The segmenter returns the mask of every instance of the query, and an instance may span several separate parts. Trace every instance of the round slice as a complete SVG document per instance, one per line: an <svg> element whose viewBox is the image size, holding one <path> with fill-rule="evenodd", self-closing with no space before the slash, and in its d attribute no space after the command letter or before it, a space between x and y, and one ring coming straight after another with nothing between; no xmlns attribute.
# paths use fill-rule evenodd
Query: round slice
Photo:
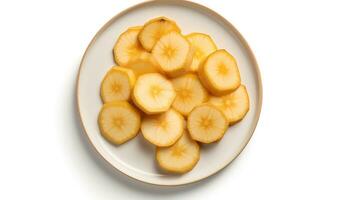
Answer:
<svg viewBox="0 0 357 200"><path fill-rule="evenodd" d="M208 56L203 64L198 71L199 77L204 86L214 95L219 96L227 94L232 92L240 86L241 80L239 70L236 61L233 56L229 54L226 50L221 50L216 51Z"/></svg>
<svg viewBox="0 0 357 200"><path fill-rule="evenodd" d="M187 127L191 136L191 138L197 141L204 143L211 143L216 141L222 138L228 127L228 122L223 113L219 109L214 106L208 104L204 104L196 107L192 110L188 117L187 123Z"/></svg>
<svg viewBox="0 0 357 200"><path fill-rule="evenodd" d="M147 53L141 46L138 40L138 35L140 31L143 28L138 26L139 27L131 27L129 28L124 32L120 35L115 45L113 50L115 62L120 66L126 66L128 63L141 57L143 53Z"/></svg>
<svg viewBox="0 0 357 200"><path fill-rule="evenodd" d="M209 102L220 109L224 114L230 124L233 124L239 121L244 118L244 117L249 110L249 97L245 86L244 85L240 85L238 89L231 93L227 95L219 97L213 97L215 96L210 97Z"/></svg>
<svg viewBox="0 0 357 200"><path fill-rule="evenodd" d="M185 173L193 169L195 165L196 165L200 158L200 150L199 145L195 141L191 139L186 130L185 130L183 134L179 140L173 145L169 147L157 147L156 154L156 158L158 163L161 168L170 172L177 173Z"/></svg>
<svg viewBox="0 0 357 200"><path fill-rule="evenodd" d="M115 66L108 71L103 80L101 86L101 97L103 102L106 103L115 101L128 100L130 97L132 88L134 87L135 81L135 76L133 72L129 69L119 67Z"/></svg>
<svg viewBox="0 0 357 200"><path fill-rule="evenodd" d="M208 94L204 87L201 84L197 75L191 74L187 74L180 77L176 78L171 81L174 87L176 93L176 97L172 105L173 108L179 112L184 116L187 116L192 110L195 107L206 101L208 98Z"/></svg>
<svg viewBox="0 0 357 200"><path fill-rule="evenodd" d="M121 144L135 137L139 131L141 122L140 115L137 110L126 101L120 101L104 104L99 114L98 122L101 133L108 141L114 144Z"/></svg>
<svg viewBox="0 0 357 200"><path fill-rule="evenodd" d="M168 33L173 31L181 33L180 29L174 21L169 19L165 17L159 17L151 20L146 23L140 32L138 36L139 40L141 44L147 51L151 51L158 40L164 35Z"/></svg>
<svg viewBox="0 0 357 200"><path fill-rule="evenodd" d="M192 62L194 53L194 49L190 45L187 39L186 39L179 33L175 32L171 32L161 37L155 45L152 51L153 56L154 56L162 70L163 71L170 76L173 77L181 75L185 73Z"/></svg>
<svg viewBox="0 0 357 200"><path fill-rule="evenodd" d="M207 56L217 50L217 48L214 42L210 36L206 34L200 33L192 33L188 35L187 34L186 38L194 49L194 54L192 63L189 68L192 71L197 71L197 70L202 62L207 58Z"/></svg>
<svg viewBox="0 0 357 200"><path fill-rule="evenodd" d="M183 117L179 113L172 109L171 109L166 112L161 114L155 115L145 116L141 125L141 131L143 135L148 141L157 146L164 147L170 146L176 142L181 136L183 132L184 126Z"/></svg>
<svg viewBox="0 0 357 200"><path fill-rule="evenodd" d="M158 73L149 73L143 75L138 78L135 85L133 90L133 94L132 98L134 102L141 110L147 114L156 114L168 111L175 98L176 94L172 85L170 81L168 80L162 75Z"/></svg>

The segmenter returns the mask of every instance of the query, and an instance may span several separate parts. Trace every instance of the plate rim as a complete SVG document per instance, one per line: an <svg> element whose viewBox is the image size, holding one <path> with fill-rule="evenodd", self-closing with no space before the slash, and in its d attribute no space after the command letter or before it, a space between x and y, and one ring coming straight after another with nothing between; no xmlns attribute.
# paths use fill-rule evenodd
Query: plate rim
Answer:
<svg viewBox="0 0 357 200"><path fill-rule="evenodd" d="M260 117L262 106L263 95L263 91L261 73L259 68L258 63L253 52L248 43L239 31L228 20L218 13L210 8L198 3L187 0L147 0L143 2L138 3L123 10L116 14L99 29L89 43L84 52L81 59L77 73L76 84L76 98L77 116L79 116L81 126L84 134L91 147L95 150L96 154L117 172L126 176L133 180L143 183L151 185L160 186L167 186L172 187L192 184L203 180L216 174L221 171L232 163L244 150L251 139L254 133L258 123ZM88 134L85 126L82 119L82 115L79 104L79 82L83 63L87 55L88 50L92 47L94 43L103 32L116 20L122 16L134 10L148 5L157 4L162 4L160 3L171 4L181 4L188 5L193 8L198 8L210 14L220 20L224 23L224 25L228 26L235 36L239 39L246 50L248 55L249 60L251 61L255 71L258 85L258 94L257 113L252 122L253 122L252 127L249 131L248 137L244 143L242 150L237 153L232 159L225 163L217 170L205 176L192 181L188 181L184 183L173 184L155 183L143 180L130 175L117 168L108 160L101 154L97 148L93 143Z"/></svg>

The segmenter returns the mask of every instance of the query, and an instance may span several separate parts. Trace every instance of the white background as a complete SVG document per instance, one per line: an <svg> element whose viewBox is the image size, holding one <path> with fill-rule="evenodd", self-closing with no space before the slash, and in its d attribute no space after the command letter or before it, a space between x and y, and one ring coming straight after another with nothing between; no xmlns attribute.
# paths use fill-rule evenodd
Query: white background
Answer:
<svg viewBox="0 0 357 200"><path fill-rule="evenodd" d="M12 1L0 1L0 89L1 93L0 116L0 199L169 199L357 199L357 23L357 6L352 0L318 1L307 0L293 1L260 1L196 0L221 14L234 24L247 40L254 51L261 69L264 93L261 117L253 138L238 159L222 172L197 184L173 188L162 188L142 184L112 172L111 168L101 161L88 144L81 130L77 117L75 103L75 81L81 57L90 40L103 24L123 9L140 2L136 0L84 1L65 1L16 0Z"/></svg>

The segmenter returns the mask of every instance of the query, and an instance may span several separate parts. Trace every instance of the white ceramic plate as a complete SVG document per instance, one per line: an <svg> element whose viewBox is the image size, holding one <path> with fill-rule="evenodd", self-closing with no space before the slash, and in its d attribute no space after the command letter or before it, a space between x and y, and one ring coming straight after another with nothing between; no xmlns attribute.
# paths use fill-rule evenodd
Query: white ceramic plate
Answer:
<svg viewBox="0 0 357 200"><path fill-rule="evenodd" d="M146 2L130 8L120 13L101 28L87 48L82 60L79 72L77 86L77 96L79 113L85 132L93 146L100 155L117 170L133 178L143 182L160 185L180 185L195 182L210 176L222 169L238 156L250 139L258 122L262 101L262 88L259 70L253 54L245 41L238 31L225 19L213 11L201 5L195 3L178 0L170 1L159 0ZM97 118L102 104L99 94L101 80L109 68L114 65L112 50L118 36L130 26L143 25L147 20L160 16L166 16L176 21L181 28L184 34L192 32L202 32L211 35L218 47L227 49L237 60L239 65L242 81L247 87L250 97L250 111L240 123L230 127L221 141L215 144L203 145L201 149L201 156L200 160L193 170L183 175L173 175L162 172L156 165L154 154L155 150L154 146L148 143L140 134L135 138L120 146L114 146L108 143L100 134L97 123Z"/></svg>

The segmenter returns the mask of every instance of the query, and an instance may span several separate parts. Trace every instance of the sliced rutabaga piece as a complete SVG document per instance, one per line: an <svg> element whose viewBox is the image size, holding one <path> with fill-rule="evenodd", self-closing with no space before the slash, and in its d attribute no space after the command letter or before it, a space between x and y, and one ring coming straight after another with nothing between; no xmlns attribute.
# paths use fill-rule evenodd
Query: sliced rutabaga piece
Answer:
<svg viewBox="0 0 357 200"><path fill-rule="evenodd" d="M175 32L170 32L160 38L153 48L152 53L156 60L159 64L161 70L171 77L175 77L183 74L188 71L193 59L194 50L189 43L188 40L179 33Z"/></svg>
<svg viewBox="0 0 357 200"><path fill-rule="evenodd" d="M153 48L157 41L164 35L172 31L180 33L181 31L180 29L174 21L169 19L165 17L159 17L151 20L146 23L145 24L139 34L138 38L143 48L150 52Z"/></svg>
<svg viewBox="0 0 357 200"><path fill-rule="evenodd" d="M134 87L133 92L132 98L134 102L141 110L147 114L156 114L168 111L176 96L172 83L168 80L162 75L158 73L149 73L143 75L138 78Z"/></svg>
<svg viewBox="0 0 357 200"><path fill-rule="evenodd" d="M119 67L115 66L109 70L102 81L100 94L103 102L106 103L116 101L126 100L130 99L131 91L134 86L135 82L135 76L133 72L129 69Z"/></svg>
<svg viewBox="0 0 357 200"><path fill-rule="evenodd" d="M153 115L149 115L144 117L141 127L141 131L143 135L148 141L157 146L164 147L169 146L173 144L182 136L184 127L184 119L179 113L172 109L171 109L166 112L161 114Z"/></svg>
<svg viewBox="0 0 357 200"><path fill-rule="evenodd" d="M99 114L98 121L99 127L102 135L110 142L114 144L121 144L133 138L137 135L140 128L141 119L138 111L131 105L125 101L119 101L115 102L104 104Z"/></svg>
<svg viewBox="0 0 357 200"><path fill-rule="evenodd" d="M198 71L199 77L202 83L213 95L220 96L227 94L232 92L240 86L241 80L239 70L236 61L233 56L226 51L221 49L216 51L208 56Z"/></svg>
<svg viewBox="0 0 357 200"><path fill-rule="evenodd" d="M196 141L192 140L185 129L184 132L180 139L176 143L169 147L157 147L156 154L156 158L158 163L161 168L167 171L175 173L185 173L193 169L195 165L196 165L200 158L200 148Z"/></svg>
<svg viewBox="0 0 357 200"><path fill-rule="evenodd" d="M187 116L191 111L194 107L199 105L207 100L208 100L208 94L206 90L202 85L197 76L198 75L192 74L187 74L171 80L177 95L172 105L173 108L179 112L184 116Z"/></svg>
<svg viewBox="0 0 357 200"><path fill-rule="evenodd" d="M220 140L224 135L227 129L229 124L222 111L214 106L208 104L204 104L194 108L190 113L187 120L187 127L192 139L204 143L211 143Z"/></svg>
<svg viewBox="0 0 357 200"><path fill-rule="evenodd" d="M217 48L214 42L210 36L206 34L200 33L192 33L186 36L186 38L194 49L194 54L192 63L189 68L190 71L197 71L202 62L207 58L207 56L217 50Z"/></svg>
<svg viewBox="0 0 357 200"><path fill-rule="evenodd" d="M222 111L229 122L231 124L233 124L239 121L244 118L244 117L249 110L250 105L249 104L249 97L245 86L244 85L240 85L238 89L233 92L229 94L224 96L218 97L211 96L209 100L209 104L210 103L217 107Z"/></svg>
<svg viewBox="0 0 357 200"><path fill-rule="evenodd" d="M143 56L141 55L147 53L142 47L139 41L138 40L138 35L142 27L138 26L137 27L133 27L129 28L119 36L113 50L114 58L115 62L120 66L126 66L131 62L141 57Z"/></svg>

